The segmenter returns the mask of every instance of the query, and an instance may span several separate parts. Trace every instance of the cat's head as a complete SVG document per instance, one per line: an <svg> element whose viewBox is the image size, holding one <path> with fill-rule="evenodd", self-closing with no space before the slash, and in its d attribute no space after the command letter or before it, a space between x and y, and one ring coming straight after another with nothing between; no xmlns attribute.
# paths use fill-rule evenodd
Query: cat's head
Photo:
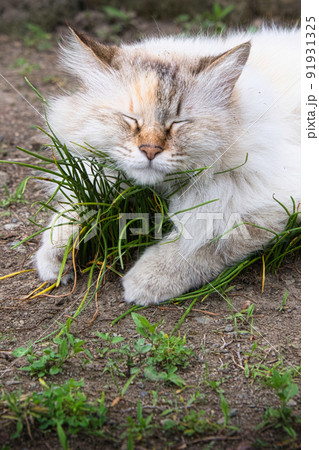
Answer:
<svg viewBox="0 0 319 450"><path fill-rule="evenodd" d="M156 43L153 50L143 48L143 44L119 47L103 45L83 34L72 30L67 46L63 48L62 55L63 65L81 80L81 87L75 94L59 98L52 103L48 118L53 130L63 142L90 145L110 156L126 174L140 184L153 184L163 181L168 174L212 165L224 150L232 136L232 120L230 106L233 101L233 89L247 60L251 44L245 43L228 51L222 55L192 58L187 56L187 40L181 40L181 52L172 51L156 52ZM83 152L80 147L73 146L75 152Z"/></svg>

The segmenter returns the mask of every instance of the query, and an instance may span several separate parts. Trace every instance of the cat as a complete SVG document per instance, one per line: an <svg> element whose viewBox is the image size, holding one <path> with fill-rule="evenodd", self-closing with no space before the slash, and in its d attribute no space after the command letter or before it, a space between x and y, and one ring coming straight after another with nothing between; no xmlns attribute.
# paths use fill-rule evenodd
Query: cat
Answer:
<svg viewBox="0 0 319 450"><path fill-rule="evenodd" d="M79 80L81 85L75 92L52 99L48 113L48 121L57 137L73 151L85 158L86 150L71 143L88 144L110 156L116 163L118 169L139 185L151 185L160 190L170 173L209 167L195 177L190 177L187 185L170 198L170 213L175 226L174 233L147 249L122 279L125 301L142 305L155 304L186 292L212 280L224 269L264 246L273 236L266 228L278 233L284 230L289 215L276 200L292 210L291 196L298 205L300 198L300 29L264 28L256 33L233 32L224 37L159 37L117 47L103 45L87 35L72 29L66 43L62 47L62 61L64 68ZM36 263L40 279L56 280L65 246L73 227L67 225L44 232L41 246L36 255ZM67 220L56 215L50 223L62 224ZM241 222L254 224L237 226ZM226 233L222 239L213 239ZM194 210L190 208L203 203Z"/></svg>

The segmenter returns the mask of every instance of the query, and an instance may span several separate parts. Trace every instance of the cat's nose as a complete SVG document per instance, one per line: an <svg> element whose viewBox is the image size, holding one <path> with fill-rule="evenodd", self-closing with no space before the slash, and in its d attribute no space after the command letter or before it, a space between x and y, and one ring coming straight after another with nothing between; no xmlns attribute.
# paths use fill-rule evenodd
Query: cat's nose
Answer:
<svg viewBox="0 0 319 450"><path fill-rule="evenodd" d="M159 153L163 152L163 148L161 146L157 145L145 144L143 144L139 146L140 151L146 154L147 157L150 161L154 159Z"/></svg>

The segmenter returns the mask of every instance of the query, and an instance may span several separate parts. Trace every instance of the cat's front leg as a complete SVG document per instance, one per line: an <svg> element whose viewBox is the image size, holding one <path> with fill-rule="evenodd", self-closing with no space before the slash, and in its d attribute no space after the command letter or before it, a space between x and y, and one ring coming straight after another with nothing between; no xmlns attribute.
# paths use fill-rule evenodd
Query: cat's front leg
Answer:
<svg viewBox="0 0 319 450"><path fill-rule="evenodd" d="M278 233L284 230L288 217L276 205L271 207L256 211L254 215L245 216L238 222L247 224L240 227L240 233L235 226L223 239L207 243L192 253L184 252L188 242L182 238L172 242L158 244L148 249L123 278L124 297L127 302L133 302L140 305L157 304L165 300L179 296L184 293L199 287L215 278L225 267L233 265L251 253L260 249L274 236L273 232ZM224 224L224 231L228 230L229 226Z"/></svg>
<svg viewBox="0 0 319 450"><path fill-rule="evenodd" d="M78 233L79 226L78 223L78 215L73 211L65 212L65 215L54 215L49 224L50 228L43 232L41 246L35 256L35 262L39 277L42 281L56 281L59 273L66 246L70 238ZM62 284L67 284L73 277L73 273L69 273L65 275L61 279Z"/></svg>
<svg viewBox="0 0 319 450"><path fill-rule="evenodd" d="M185 257L180 250L179 241L167 243L160 243L148 249L122 279L125 301L142 305L157 304L165 300L176 297L207 282L222 269L220 266L213 262L212 254L213 250L209 245L201 248L192 256Z"/></svg>

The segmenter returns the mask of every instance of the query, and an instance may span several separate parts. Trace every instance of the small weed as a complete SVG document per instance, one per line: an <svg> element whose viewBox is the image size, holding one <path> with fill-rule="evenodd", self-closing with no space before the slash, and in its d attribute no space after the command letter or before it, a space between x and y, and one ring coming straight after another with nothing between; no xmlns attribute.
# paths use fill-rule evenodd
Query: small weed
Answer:
<svg viewBox="0 0 319 450"><path fill-rule="evenodd" d="M186 32L193 31L205 31L209 30L215 33L220 34L226 29L226 25L225 20L229 14L233 11L234 7L233 5L229 5L224 8L217 3L213 3L211 10L196 15L192 18L190 15L186 14L181 15L176 18L176 22L181 25Z"/></svg>
<svg viewBox="0 0 319 450"><path fill-rule="evenodd" d="M292 409L288 402L299 393L298 387L292 378L299 376L300 367L285 369L282 357L278 353L278 361L274 363L272 367L268 367L261 355L257 353L258 347L255 341L249 354L246 354L245 369L245 376L259 381L264 385L273 389L280 402L280 407L276 408L272 407L268 407L264 415L263 422L258 425L256 429L268 428L272 427L276 429L280 429L286 432L290 438L295 440L297 435L295 430L299 427L300 417L293 415ZM254 364L248 364L249 359L256 358L262 361ZM264 355L265 350L262 351Z"/></svg>
<svg viewBox="0 0 319 450"><path fill-rule="evenodd" d="M143 414L143 410L140 399L138 399L137 404L137 416L135 421L131 416L126 418L128 425L127 430L120 437L127 440L127 450L133 450L136 442L139 442L146 437L150 436L155 425L151 423L153 418L153 414L152 413L145 418L144 418Z"/></svg>
<svg viewBox="0 0 319 450"><path fill-rule="evenodd" d="M23 428L24 421L26 421L28 416L28 412L27 405L21 401L21 384L18 391L10 393L6 392L2 392L0 402L5 405L6 409L10 411L10 416L4 416L4 418L8 418L10 420L14 420L16 423L16 430L11 436L11 440L19 437Z"/></svg>
<svg viewBox="0 0 319 450"><path fill-rule="evenodd" d="M282 374L275 369L273 369L270 376L263 382L269 387L272 388L279 399L281 404L279 408L268 407L264 415L264 421L257 426L257 430L266 426L271 426L276 429L280 428L286 432L291 438L296 439L297 435L295 430L300 422L300 418L294 415L293 416L292 408L287 405L290 400L299 393L298 387L292 380L293 371L291 369L285 370Z"/></svg>
<svg viewBox="0 0 319 450"><path fill-rule="evenodd" d="M226 318L228 319L232 319L234 324L234 327L237 333L245 334L248 333L248 331L246 330L240 330L238 326L238 322L243 326L247 324L249 325L249 334L253 335L254 328L253 327L253 318L254 306L253 302L248 308L242 310L235 313L234 313L232 305L229 299L225 296L226 301L231 313L231 316Z"/></svg>
<svg viewBox="0 0 319 450"><path fill-rule="evenodd" d="M156 328L164 322L162 321L152 325L145 317L132 312L132 317L136 325L136 330L142 337L135 340L129 345L123 342L124 338L120 336L115 336L111 337L109 333L95 333L98 337L104 340L108 345L102 349L98 350L99 356L107 356L107 363L104 370L110 372L113 380L120 394L123 395L123 389L118 384L115 376L124 376L131 379L136 374L137 370L144 369L144 376L154 381L159 381L170 382L182 387L185 383L183 379L176 374L179 367L186 367L190 357L194 354L192 350L186 346L186 338L177 337L168 335L162 331L158 332Z"/></svg>
<svg viewBox="0 0 319 450"><path fill-rule="evenodd" d="M205 364L205 372L203 378L204 383L218 394L220 398L220 404L223 415L223 420L216 422L213 416L214 412L208 414L203 410L196 410L196 405L198 402L205 401L206 395L202 392L198 386L194 394L191 395L188 400L184 399L181 394L175 401L175 406L164 411L161 415L165 417L172 414L173 418L168 418L162 421L164 431L174 433L181 432L186 436L192 436L197 434L212 433L220 433L224 431L238 431L238 428L229 424L229 420L231 416L231 409L224 395L224 391L219 387L225 379L215 380L211 380L208 371L207 364Z"/></svg>
<svg viewBox="0 0 319 450"><path fill-rule="evenodd" d="M201 434L209 432L218 432L221 428L217 423L212 420L212 417L207 417L204 410L197 411L192 410L183 416L180 420L172 419L165 419L163 422L163 428L165 432L169 431L174 433L177 431L182 432L186 436L192 436L196 434Z"/></svg>
<svg viewBox="0 0 319 450"><path fill-rule="evenodd" d="M107 23L110 27L110 31L108 35L108 39L118 44L120 40L118 36L131 27L131 21L134 17L134 13L122 10L108 5L102 6L102 10L105 14ZM107 37L103 34L103 30L101 31L98 30L99 38L104 39Z"/></svg>
<svg viewBox="0 0 319 450"><path fill-rule="evenodd" d="M176 372L178 367L186 367L191 356L193 356L193 351L186 346L186 338L177 337L168 335L162 331L158 332L157 327L164 322L151 325L146 318L136 313L132 313L132 317L137 327L137 332L143 336L146 340L140 339L142 347L147 346L149 355L145 362L146 366L143 373L146 377L155 381L159 380L171 382L181 386L185 384L182 378L177 375ZM163 369L159 372L156 368ZM145 343L149 340L149 344Z"/></svg>
<svg viewBox="0 0 319 450"><path fill-rule="evenodd" d="M223 426L226 428L230 428L234 430L238 428L234 427L229 427L228 423L231 416L231 409L224 395L224 390L219 386L224 382L223 378L219 380L209 380L207 376L207 374L204 378L204 380L205 384L209 386L219 394L221 408L224 418ZM207 373L207 369L206 367L206 371Z"/></svg>
<svg viewBox="0 0 319 450"><path fill-rule="evenodd" d="M227 427L229 420L231 416L231 410L227 401L223 394L223 392L221 389L217 389L218 394L219 392L221 407L224 417L224 427Z"/></svg>
<svg viewBox="0 0 319 450"><path fill-rule="evenodd" d="M180 387L181 387L186 384L184 380L179 376L176 373L177 369L178 368L173 366L169 367L165 370L160 371L154 366L151 364L144 368L144 376L149 379L156 382L157 381L162 381L171 383L175 384Z"/></svg>
<svg viewBox="0 0 319 450"><path fill-rule="evenodd" d="M257 342L254 343L249 353L244 353L245 374L247 378L249 377L253 380L265 381L272 377L274 370L276 370L282 376L287 370L284 365L283 357L278 353L276 361L272 361L272 366L267 365L265 354L269 354L270 349L257 347ZM299 376L300 367L295 368L291 368L290 370L293 377ZM257 353L260 348L261 352Z"/></svg>
<svg viewBox="0 0 319 450"><path fill-rule="evenodd" d="M148 341L149 341L151 346L150 350L152 355L148 360L149 364L156 365L166 368L174 366L186 367L190 358L194 353L190 348L186 346L186 337L181 338L180 336L169 336L162 331L158 332L157 329L163 322L151 325L146 318L136 313L132 313L132 318L137 326L136 330L140 334ZM142 340L143 344L146 341Z"/></svg>
<svg viewBox="0 0 319 450"><path fill-rule="evenodd" d="M107 357L107 363L102 373L109 372L116 388L121 397L124 395L131 382L136 376L138 369L133 362L134 351L133 354L130 346L124 343L120 346L116 345L123 342L124 338L120 336L115 336L111 337L110 333L105 333L97 332L96 335L109 345L97 350L100 357ZM116 378L117 377L125 377L130 379L125 384L123 388L120 387Z"/></svg>
<svg viewBox="0 0 319 450"><path fill-rule="evenodd" d="M30 74L35 70L43 69L41 68L43 67L39 64L33 64L30 62L25 58L21 57L22 58L18 58L15 63L10 66L11 69L16 69L14 68L20 69L19 72L22 75Z"/></svg>
<svg viewBox="0 0 319 450"><path fill-rule="evenodd" d="M51 49L52 45L51 38L51 34L47 33L40 25L29 23L25 25L27 29L24 39L24 44L28 47L35 47L39 50L46 50Z"/></svg>
<svg viewBox="0 0 319 450"><path fill-rule="evenodd" d="M124 22L128 22L132 19L132 14L128 12L126 12L122 10L111 6L105 6L107 5L103 6L102 5L102 10L105 14L108 20L110 21L114 21L119 20Z"/></svg>
<svg viewBox="0 0 319 450"><path fill-rule="evenodd" d="M70 379L62 385L48 385L40 378L40 382L44 389L42 392L36 392L27 396L21 395L21 389L16 393L12 393L4 392L1 397L1 402L9 413L2 416L8 420L16 422L16 431L11 435L11 439L19 438L25 425L32 440L32 426L44 433L55 429L63 449L68 449L67 436L81 433L99 435L103 435L102 430L103 425L106 421L106 417L107 409L104 403L104 392L100 399L93 403L87 401L87 396L80 390L83 386L83 381L77 381Z"/></svg>
<svg viewBox="0 0 319 450"><path fill-rule="evenodd" d="M29 365L19 369L28 372L32 375L36 375L40 378L46 375L55 375L62 372L62 367L65 362L73 356L81 352L86 352L90 357L89 351L83 348L85 341L75 338L69 331L70 323L69 319L63 330L63 333L53 339L54 344L56 345L56 350L49 346L42 350L40 358L39 355L33 352L32 345L28 347L19 347L12 352L13 356L18 357L26 356L29 363Z"/></svg>
<svg viewBox="0 0 319 450"><path fill-rule="evenodd" d="M4 198L0 199L0 207L4 208L11 205L11 204L22 203L27 203L29 202L25 199L24 194L27 182L29 178L29 177L22 181L16 189L16 190L12 195L5 184L2 186L5 192L6 196L6 198Z"/></svg>
<svg viewBox="0 0 319 450"><path fill-rule="evenodd" d="M284 297L281 305L279 309L279 312L283 311L286 307L286 305L285 307L288 298L289 292L290 291L286 291L284 295Z"/></svg>

